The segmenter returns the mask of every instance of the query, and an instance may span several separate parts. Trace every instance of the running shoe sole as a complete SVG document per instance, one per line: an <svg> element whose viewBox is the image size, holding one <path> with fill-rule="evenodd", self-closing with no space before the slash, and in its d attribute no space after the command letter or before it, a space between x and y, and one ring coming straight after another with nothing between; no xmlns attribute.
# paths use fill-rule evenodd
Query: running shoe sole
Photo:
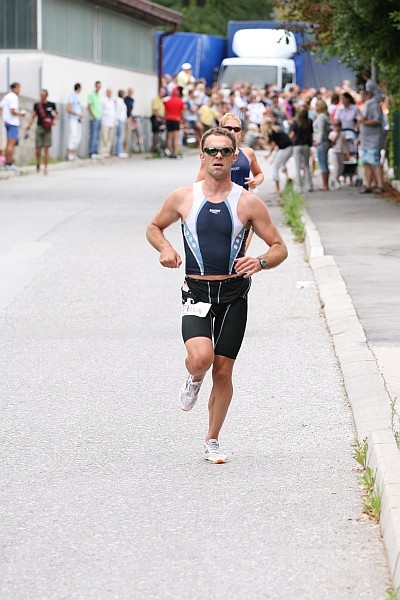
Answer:
<svg viewBox="0 0 400 600"><path fill-rule="evenodd" d="M205 454L203 454L205 460L206 460L212 464L223 464L229 461L227 457L223 458L219 458L215 460Z"/></svg>

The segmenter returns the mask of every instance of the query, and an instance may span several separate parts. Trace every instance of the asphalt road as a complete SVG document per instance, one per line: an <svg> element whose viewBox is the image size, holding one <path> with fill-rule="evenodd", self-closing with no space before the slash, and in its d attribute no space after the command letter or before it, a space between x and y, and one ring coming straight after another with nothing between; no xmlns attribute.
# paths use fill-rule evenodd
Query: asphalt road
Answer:
<svg viewBox="0 0 400 600"><path fill-rule="evenodd" d="M354 438L352 419L310 271L286 227L282 227L280 208L271 205L271 214L288 242L290 257L279 269L254 276L247 334L236 366L234 399L220 440L231 461L225 465L212 466L202 459L202 440L206 429L208 376L198 404L189 415L178 410L177 393L185 375L179 317L182 271L164 270L144 237L145 225L170 190L193 181L198 167L196 156L179 161L128 160L0 182L0 344L1 456L0 599L5 600L225 599L250 600L384 599L389 576L378 527L362 518L362 498L350 445ZM181 249L178 224L167 235ZM251 252L261 252L258 240L252 243Z"/></svg>

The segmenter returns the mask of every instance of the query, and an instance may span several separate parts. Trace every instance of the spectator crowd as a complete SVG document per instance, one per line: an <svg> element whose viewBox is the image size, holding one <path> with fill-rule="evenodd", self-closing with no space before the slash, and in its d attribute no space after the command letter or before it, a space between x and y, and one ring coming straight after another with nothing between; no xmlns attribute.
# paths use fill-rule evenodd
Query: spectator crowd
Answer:
<svg viewBox="0 0 400 600"><path fill-rule="evenodd" d="M67 159L73 161L78 159L78 150L81 144L85 120L88 121L89 138L88 153L91 158L107 157L113 155L122 158L127 158L132 135L137 129L136 119L133 114L134 91L131 87L126 90L119 89L115 97L111 88L107 88L104 95L101 92L102 86L100 81L96 81L93 91L89 93L86 104L82 97L82 86L77 82L67 100L66 111L67 143ZM36 163L37 171L41 170L41 158L43 153L44 174L48 173L49 151L52 144L52 130L60 119L60 114L55 103L48 100L49 92L45 89L40 90L40 100L35 103L28 123L23 123L27 112L19 108L19 96L21 92L21 83L13 82L10 87L10 92L3 97L0 103L0 111L5 128L5 135L0 137L0 162L7 171L15 171L14 154L21 136L26 139L30 136L32 124L36 124L35 135Z"/></svg>
<svg viewBox="0 0 400 600"><path fill-rule="evenodd" d="M355 175L357 180L357 166L359 157L364 165L365 186L361 193L370 193L373 181L377 193L383 191L383 163L388 109L386 99L371 78L371 73L365 72L364 84L360 90L351 89L350 82L346 81L334 89L302 89L292 84L281 91L271 84L261 88L250 83L237 83L229 89L220 89L217 84L207 88L205 80L194 80L190 63L184 63L180 72L174 77L168 74L162 78L160 90L152 104L153 147L161 124L166 121L168 153L172 158L176 157L177 147L185 144L188 138L195 139L198 146L202 135L208 128L218 125L226 114L234 114L241 122L243 147L266 150L277 192L280 191L280 172L287 174L286 164L293 155L295 168L295 186L299 191L305 187L309 191L313 190L312 176L317 165L321 179L321 190L328 191L332 182L339 187L346 181L352 183ZM328 181L332 170L334 180Z"/></svg>
<svg viewBox="0 0 400 600"><path fill-rule="evenodd" d="M349 81L334 89L301 89L296 85L289 85L282 91L271 85L260 87L243 82L232 85L230 89L220 89L216 83L209 87L204 79L195 80L190 63L184 63L180 72L173 77L167 74L162 77L160 88L151 103L152 152L158 152L160 137L166 129L166 153L171 158L177 158L182 145L200 145L201 137L206 130L220 124L225 114L234 115L240 123L242 146L254 149L266 150L277 192L280 192L280 173L287 174L286 166L289 159L294 157L295 185L299 191L305 188L309 191L313 190L312 176L317 164L321 180L321 190L329 191L330 185L342 186L345 181L352 183L354 175L357 182L357 167L359 156L364 166L365 182L363 193L370 193L375 182L375 193L383 190L383 161L387 123L387 104L385 96L372 80L370 72L364 75L365 83L360 90L351 89ZM140 150L144 148L133 112L135 99L133 89L119 90L116 94L108 87L103 95L101 82L96 80L93 91L88 94L86 102L82 100L82 86L77 82L67 101L67 158L71 161L77 160L85 121L89 132L88 153L91 158L114 156L125 159L129 154L132 134L136 135ZM35 103L28 124L23 126L24 111L19 110L18 98L21 88L20 84L12 83L10 92L0 101L0 107L7 132L5 147L0 147L0 160L7 170L15 170L14 151L21 134L29 137L31 125L36 121L35 138L37 169L41 168L42 149L44 154L44 172L47 173L52 129L60 118L56 105L48 99L48 90L41 90L39 102Z"/></svg>

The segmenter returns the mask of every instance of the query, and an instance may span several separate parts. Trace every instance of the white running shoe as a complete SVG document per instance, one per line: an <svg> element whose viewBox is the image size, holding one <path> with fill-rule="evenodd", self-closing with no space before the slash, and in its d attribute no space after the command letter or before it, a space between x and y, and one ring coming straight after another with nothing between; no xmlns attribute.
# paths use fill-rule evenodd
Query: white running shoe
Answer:
<svg viewBox="0 0 400 600"><path fill-rule="evenodd" d="M199 391L204 379L204 375L200 381L194 382L192 377L193 376L189 375L186 381L183 385L180 390L179 395L180 406L182 410L186 412L191 410L196 402L198 398Z"/></svg>
<svg viewBox="0 0 400 600"><path fill-rule="evenodd" d="M214 439L210 439L209 441L204 443L204 458L213 464L220 464L224 463L228 461L228 457L220 451L219 444L218 440Z"/></svg>

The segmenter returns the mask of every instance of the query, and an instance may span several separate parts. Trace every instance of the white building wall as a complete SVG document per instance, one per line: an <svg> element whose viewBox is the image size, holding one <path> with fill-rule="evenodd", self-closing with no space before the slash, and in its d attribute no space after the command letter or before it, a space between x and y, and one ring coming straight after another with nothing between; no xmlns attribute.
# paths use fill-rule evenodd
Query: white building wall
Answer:
<svg viewBox="0 0 400 600"><path fill-rule="evenodd" d="M99 79L102 83L102 92L109 86L116 96L119 89L135 88L135 101L134 114L147 116L151 114L151 101L157 92L158 84L156 75L138 72L122 68L35 51L6 51L0 51L0 94L7 91L7 59L9 59L9 82L18 81L21 85L21 95L37 100L41 86L49 90L49 99L59 104L66 104L68 96L73 90L74 83L80 82L82 86L82 104L86 106L87 95L94 89L94 82Z"/></svg>
<svg viewBox="0 0 400 600"><path fill-rule="evenodd" d="M158 86L157 75L137 72L122 68L35 51L0 51L0 99L8 90L8 85L14 81L21 83L20 105L27 110L29 115L33 105L39 98L40 87L49 90L49 100L55 102L60 112L60 121L53 130L53 142L51 150L51 157L65 157L66 153L68 131L66 111L67 98L73 90L74 84L78 82L82 85L81 100L85 115L83 140L78 153L86 157L88 149L88 121L86 108L88 95L94 88L94 82L99 79L102 83L102 93L104 94L107 87L111 88L116 97L119 89L134 88L134 115L146 117L138 120L146 151L151 147L151 128L149 118L151 114L151 101L156 94ZM27 121L27 116L22 122L20 137L20 143L17 154L17 162L22 163L34 158L34 130L29 140L23 140L23 131ZM0 127L3 126L0 118Z"/></svg>

